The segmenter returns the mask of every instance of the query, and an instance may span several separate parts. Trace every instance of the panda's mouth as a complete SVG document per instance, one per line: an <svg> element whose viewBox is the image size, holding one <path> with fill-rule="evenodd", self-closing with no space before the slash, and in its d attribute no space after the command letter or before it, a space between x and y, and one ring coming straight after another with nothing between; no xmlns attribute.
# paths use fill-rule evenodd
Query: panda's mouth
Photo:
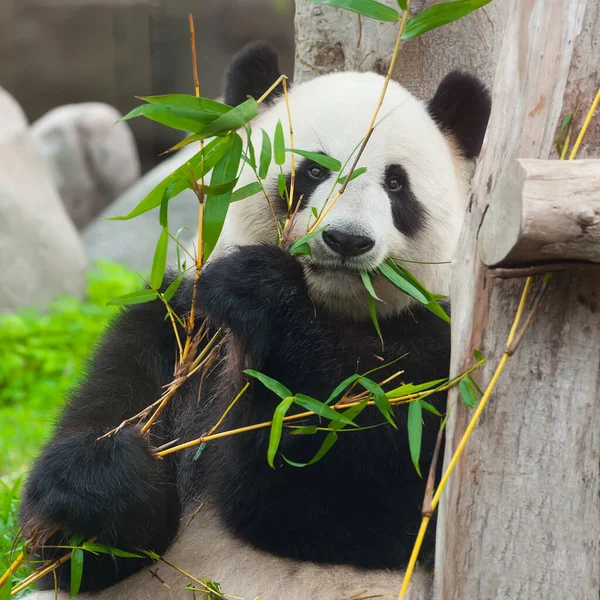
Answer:
<svg viewBox="0 0 600 600"><path fill-rule="evenodd" d="M369 269L369 267L346 263L322 263L309 259L303 261L305 267L311 272L317 274L343 274L354 277L359 276L360 272Z"/></svg>

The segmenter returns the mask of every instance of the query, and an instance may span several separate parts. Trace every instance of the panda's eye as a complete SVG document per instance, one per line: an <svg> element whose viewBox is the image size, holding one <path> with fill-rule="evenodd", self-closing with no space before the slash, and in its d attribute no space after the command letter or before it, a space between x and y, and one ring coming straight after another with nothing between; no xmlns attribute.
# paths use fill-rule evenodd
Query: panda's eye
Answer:
<svg viewBox="0 0 600 600"><path fill-rule="evenodd" d="M397 178L395 177L391 177L386 180L386 186L389 191L396 192L400 190L402 186L402 182Z"/></svg>
<svg viewBox="0 0 600 600"><path fill-rule="evenodd" d="M320 167L319 165L313 164L308 167L307 172L310 177L316 180L320 180L321 179L325 176L325 172L324 168Z"/></svg>

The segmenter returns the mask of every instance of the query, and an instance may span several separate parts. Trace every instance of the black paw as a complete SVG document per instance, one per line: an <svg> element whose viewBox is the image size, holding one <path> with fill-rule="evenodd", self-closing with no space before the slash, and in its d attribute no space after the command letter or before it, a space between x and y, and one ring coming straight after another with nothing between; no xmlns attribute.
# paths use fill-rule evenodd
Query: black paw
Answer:
<svg viewBox="0 0 600 600"><path fill-rule="evenodd" d="M200 276L198 292L200 304L212 323L229 327L242 341L250 352L260 353L262 347L299 311L310 312L311 306L301 265L291 254L274 245L256 245L242 247L208 265Z"/></svg>
<svg viewBox="0 0 600 600"><path fill-rule="evenodd" d="M96 537L99 542L124 549L139 547L158 550L157 545L165 545L169 536L166 515L170 485L160 461L153 457L148 444L137 429L127 428L109 438L97 440L105 431L89 430L56 437L44 450L28 478L21 509L21 521L24 538L29 541L32 548L41 546L49 533L66 538L73 534L82 534L88 537Z"/></svg>

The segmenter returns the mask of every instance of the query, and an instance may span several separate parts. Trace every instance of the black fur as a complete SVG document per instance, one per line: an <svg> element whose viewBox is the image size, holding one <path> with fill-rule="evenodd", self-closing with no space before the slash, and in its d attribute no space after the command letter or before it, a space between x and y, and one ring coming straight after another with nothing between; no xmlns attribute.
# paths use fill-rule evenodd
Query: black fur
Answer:
<svg viewBox="0 0 600 600"><path fill-rule="evenodd" d="M430 114L442 131L453 136L466 159L474 159L479 155L488 123L491 107L491 101L489 93L485 86L474 76L456 71L450 73L443 79L434 96L428 103L428 109Z"/></svg>
<svg viewBox="0 0 600 600"><path fill-rule="evenodd" d="M81 387L69 402L53 439L38 460L28 480L21 509L25 535L56 528L65 533L79 532L120 548L146 547L162 553L176 533L181 506L192 512L198 493L208 491L230 529L252 544L279 555L320 562L354 564L366 567L397 567L406 563L418 528L424 485L411 463L406 432L406 406L395 409L398 431L389 426L340 434L338 443L321 462L303 469L291 467L279 458L275 471L266 462L269 431L264 429L215 441L194 461L195 447L160 461L150 457L148 443L131 427L116 434L114 438L95 441L101 433L150 404L171 379L175 352L174 336L161 302L133 306L118 318L101 345ZM403 368L403 381L419 382L447 376L449 360L449 328L440 319L419 308L393 319L381 320L385 343L385 353L370 322L352 323L325 313L310 300L301 266L295 258L276 246L249 246L215 261L203 271L198 288L199 316L208 315L212 326L230 326L233 335L221 361L204 382L198 402L199 375L184 384L152 431L151 446L171 440L196 438L216 422L242 384L235 348L240 346L244 363L280 381L292 390L325 400L337 383L353 373L382 365L378 355L388 361L408 353L407 357L372 376L378 381ZM271 419L278 398L257 382L226 419L228 429ZM133 559L109 559L86 554L83 589L105 588L143 565ZM291 460L305 461L314 456L323 436L292 436L285 430L280 452ZM437 427L426 415L421 466L426 470L432 453ZM190 311L192 281L183 284L171 303L180 316ZM363 426L384 421L375 409L368 408L357 421ZM68 586L68 563L59 578L62 587Z"/></svg>
<svg viewBox="0 0 600 600"><path fill-rule="evenodd" d="M393 219L395 227L407 236L414 236L425 227L427 220L427 210L417 199L411 188L408 175L404 169L399 165L389 165L386 169L383 185L386 190L391 202ZM393 178L398 180L402 185L398 191L393 191L387 188L386 182Z"/></svg>
<svg viewBox="0 0 600 600"><path fill-rule="evenodd" d="M295 171L294 196L292 200L292 210L295 211L297 204L301 198L301 204L298 210L301 211L308 207L310 198L317 188L323 183L330 181L329 185L331 186L331 179L332 175L331 171L306 158L303 158L296 164ZM278 191L274 190L274 196L279 198L281 210L287 213L287 202L285 196L280 196ZM313 167L317 167L322 170L323 175L320 179L316 179L309 174L309 170ZM286 175L286 187L288 194L291 187L291 172Z"/></svg>
<svg viewBox="0 0 600 600"><path fill-rule="evenodd" d="M234 57L226 75L225 82L224 102L229 105L234 106L244 102L249 95L258 100L280 76L277 53L268 43L258 42L247 46ZM284 92L280 83L264 102L268 105Z"/></svg>

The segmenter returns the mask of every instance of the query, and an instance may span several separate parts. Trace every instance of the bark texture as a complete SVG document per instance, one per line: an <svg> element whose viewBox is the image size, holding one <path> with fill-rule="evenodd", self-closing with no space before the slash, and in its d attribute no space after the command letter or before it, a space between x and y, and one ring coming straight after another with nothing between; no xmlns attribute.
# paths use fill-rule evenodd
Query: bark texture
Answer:
<svg viewBox="0 0 600 600"><path fill-rule="evenodd" d="M437 599L598 599L600 592L600 334L600 279L586 271L555 273L537 315L518 352L510 360L444 496L439 517L436 574ZM514 158L555 158L554 142L563 116L581 103L576 131L600 85L600 10L597 0L512 0L495 80L491 120L456 261L453 285L453 347L452 372L456 374L473 363L473 349L480 349L489 361L477 377L480 384L486 385L501 356L525 281L490 278L480 260L476 236L489 202ZM449 401L457 403L449 422L446 462L461 437L469 416L454 392ZM577 158L597 156L600 140L600 115L596 117ZM532 289L532 300L539 291L540 278Z"/></svg>
<svg viewBox="0 0 600 600"><path fill-rule="evenodd" d="M296 62L294 80L301 83L318 75L335 71L375 71L383 74L387 72L398 32L398 23L381 23L335 7L314 4L305 0L296 0ZM394 77L418 97L424 99L432 96L442 78L452 69L461 69L478 75L484 82L491 84L507 11L506 1L495 1L456 23L431 31L416 39L403 42ZM413 0L412 11L416 13L427 7L440 1ZM399 10L396 0L384 0L382 2Z"/></svg>

